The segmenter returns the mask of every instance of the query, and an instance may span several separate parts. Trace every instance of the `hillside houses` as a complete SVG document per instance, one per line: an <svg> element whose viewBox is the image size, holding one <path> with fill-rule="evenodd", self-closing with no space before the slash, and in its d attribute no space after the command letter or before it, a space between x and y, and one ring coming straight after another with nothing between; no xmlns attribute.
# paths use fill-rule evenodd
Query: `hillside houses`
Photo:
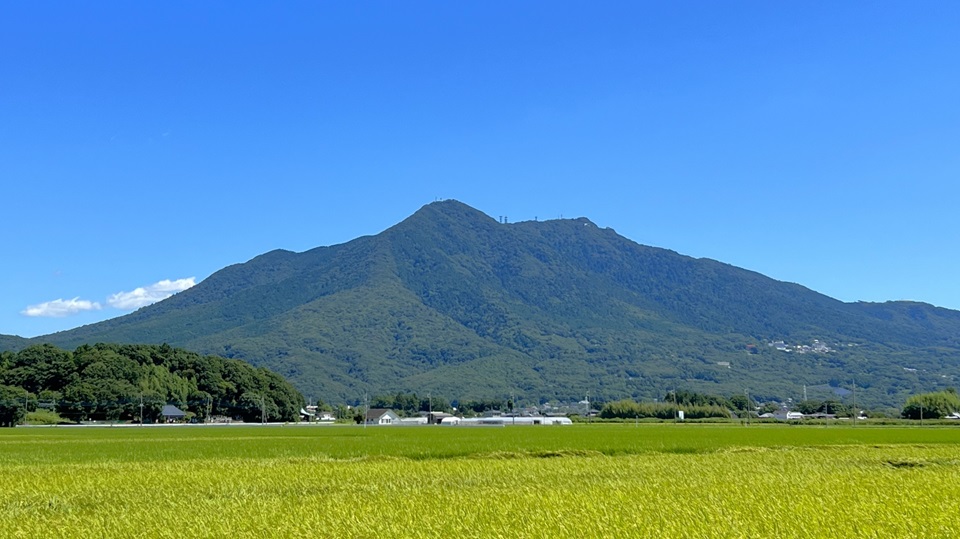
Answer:
<svg viewBox="0 0 960 539"><path fill-rule="evenodd" d="M779 351L786 352L792 352L802 354L812 353L821 354L831 353L834 350L821 340L814 339L810 345L804 344L788 344L782 340L769 342L768 346L772 347Z"/></svg>

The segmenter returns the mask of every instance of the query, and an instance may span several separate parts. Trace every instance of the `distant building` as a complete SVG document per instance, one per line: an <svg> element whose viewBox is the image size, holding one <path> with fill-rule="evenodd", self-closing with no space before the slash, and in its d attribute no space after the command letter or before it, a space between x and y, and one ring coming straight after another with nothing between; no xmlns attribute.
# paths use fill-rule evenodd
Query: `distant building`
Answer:
<svg viewBox="0 0 960 539"><path fill-rule="evenodd" d="M452 414L440 412L431 412L428 416L428 424L439 424L445 419L453 416Z"/></svg>
<svg viewBox="0 0 960 539"><path fill-rule="evenodd" d="M463 425L571 425L572 421L569 418L561 416L491 416L489 417L465 418L457 423ZM445 420L442 424L448 424Z"/></svg>
<svg viewBox="0 0 960 539"><path fill-rule="evenodd" d="M300 413L302 418L307 421L333 422L337 419L331 411L320 411L317 405L310 405L300 409Z"/></svg>
<svg viewBox="0 0 960 539"><path fill-rule="evenodd" d="M185 419L186 413L175 406L170 404L162 406L161 417L167 422L181 421L181 420Z"/></svg>
<svg viewBox="0 0 960 539"><path fill-rule="evenodd" d="M365 421L366 425L389 425L400 422L400 418L396 413L389 409L383 409L375 408L367 410Z"/></svg>

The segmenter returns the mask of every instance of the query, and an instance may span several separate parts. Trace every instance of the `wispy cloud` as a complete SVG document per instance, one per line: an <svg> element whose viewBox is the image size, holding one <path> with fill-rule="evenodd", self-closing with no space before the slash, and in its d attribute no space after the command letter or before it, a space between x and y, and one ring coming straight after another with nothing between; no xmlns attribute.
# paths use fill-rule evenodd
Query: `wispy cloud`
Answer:
<svg viewBox="0 0 960 539"><path fill-rule="evenodd" d="M167 298L178 292L188 289L196 284L195 277L172 280L163 280L148 286L140 287L128 292L119 292L111 295L107 300L107 304L115 308L129 310L140 308L157 302Z"/></svg>
<svg viewBox="0 0 960 539"><path fill-rule="evenodd" d="M108 297L106 303L111 307L124 310L131 310L152 304L167 298L178 292L188 289L196 284L196 277L171 280L165 280L127 292L119 292ZM77 297L67 300L59 299L28 306L20 314L31 317L54 317L59 318L78 314L82 312L102 309L102 305L98 302L84 300Z"/></svg>
<svg viewBox="0 0 960 539"><path fill-rule="evenodd" d="M59 299L29 306L20 313L24 315L32 317L54 317L59 318L77 314L84 311L98 310L102 308L99 303L86 300L81 300L77 297L69 300Z"/></svg>

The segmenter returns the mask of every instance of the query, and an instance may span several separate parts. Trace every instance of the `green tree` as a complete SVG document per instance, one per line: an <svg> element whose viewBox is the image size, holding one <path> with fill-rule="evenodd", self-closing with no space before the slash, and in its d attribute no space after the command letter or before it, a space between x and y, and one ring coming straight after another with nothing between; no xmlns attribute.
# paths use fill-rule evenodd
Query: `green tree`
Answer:
<svg viewBox="0 0 960 539"><path fill-rule="evenodd" d="M247 393L241 396L238 405L238 413L244 422L257 423L264 419L268 422L272 422L282 420L279 407L273 400L264 395L252 393Z"/></svg>
<svg viewBox="0 0 960 539"><path fill-rule="evenodd" d="M797 410L802 413L807 415L816 413L820 410L822 403L819 401L809 400L805 400L797 404Z"/></svg>
<svg viewBox="0 0 960 539"><path fill-rule="evenodd" d="M17 386L37 395L43 389L59 390L69 383L72 374L77 370L71 353L60 349L50 344L42 344L26 348L14 355L4 375L4 382L8 385Z"/></svg>
<svg viewBox="0 0 960 539"><path fill-rule="evenodd" d="M159 392L151 390L144 390L138 396L137 409L137 417L140 413L140 400L142 399L143 409L143 417L142 419L144 423L151 423L156 422L160 419L163 407L166 403L166 399Z"/></svg>
<svg viewBox="0 0 960 539"><path fill-rule="evenodd" d="M6 372L13 360L14 354L8 351L0 352L0 381L4 380Z"/></svg>
<svg viewBox="0 0 960 539"><path fill-rule="evenodd" d="M430 411L437 412L449 412L453 410L449 403L445 398L434 396L429 397L431 398L425 398L420 401L419 407L419 411L424 412Z"/></svg>
<svg viewBox="0 0 960 539"><path fill-rule="evenodd" d="M189 411L195 414L196 419L204 421L208 416L209 411L212 407L212 396L205 391L193 390L188 396L188 400L187 404Z"/></svg>
<svg viewBox="0 0 960 539"><path fill-rule="evenodd" d="M88 419L96 410L98 405L97 396L97 388L91 384L86 382L77 382L70 384L63 389L61 400L57 403L56 410L62 417L76 422L80 422Z"/></svg>
<svg viewBox="0 0 960 539"><path fill-rule="evenodd" d="M26 399L28 395L23 389L4 385L0 385L0 427L13 427L22 422L26 416L27 412L27 404Z"/></svg>
<svg viewBox="0 0 960 539"><path fill-rule="evenodd" d="M760 407L759 412L761 414L770 413L774 413L780 410L780 406L775 403L765 403Z"/></svg>
<svg viewBox="0 0 960 539"><path fill-rule="evenodd" d="M91 414L92 418L113 421L124 419L132 419L137 415L138 393L137 389L127 381L123 379L105 378L107 379L95 379L91 384L95 389L95 394L97 405L95 411Z"/></svg>
<svg viewBox="0 0 960 539"><path fill-rule="evenodd" d="M746 395L742 394L735 394L729 398L729 401L734 410L741 411L747 411L751 409L751 402Z"/></svg>
<svg viewBox="0 0 960 539"><path fill-rule="evenodd" d="M908 419L938 419L944 417L960 410L960 398L955 391L945 391L920 394L912 396L908 398L901 413L901 417Z"/></svg>
<svg viewBox="0 0 960 539"><path fill-rule="evenodd" d="M334 413L337 420L344 420L349 419L349 410L345 404L337 404L334 408Z"/></svg>
<svg viewBox="0 0 960 539"><path fill-rule="evenodd" d="M632 418L645 417L641 410L641 406L632 400L628 399L613 401L605 404L602 408L599 414L601 418Z"/></svg>
<svg viewBox="0 0 960 539"><path fill-rule="evenodd" d="M847 416L850 414L850 410L848 406L839 401L831 399L829 399L822 402L816 412L827 414L832 414L838 416Z"/></svg>

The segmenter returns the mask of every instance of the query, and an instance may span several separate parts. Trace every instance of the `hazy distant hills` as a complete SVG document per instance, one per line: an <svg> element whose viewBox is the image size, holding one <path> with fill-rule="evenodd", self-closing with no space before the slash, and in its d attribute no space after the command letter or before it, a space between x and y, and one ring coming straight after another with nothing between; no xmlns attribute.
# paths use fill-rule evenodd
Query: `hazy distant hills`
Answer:
<svg viewBox="0 0 960 539"><path fill-rule="evenodd" d="M908 392L954 385L960 370L960 312L917 303L847 304L807 289L715 261L684 256L672 251L640 245L583 218L503 224L457 201L431 203L383 233L300 253L278 250L220 270L193 288L127 316L36 339L67 347L90 342L164 343L264 365L289 378L306 396L336 401L395 391L442 394L451 400L517 394L528 400L583 398L585 393L598 398L655 397L673 388L800 399L804 384L824 398L830 387L851 387L854 377L863 403L898 405Z"/></svg>
<svg viewBox="0 0 960 539"><path fill-rule="evenodd" d="M18 350L30 344L29 340L16 336L0 335L0 350Z"/></svg>

